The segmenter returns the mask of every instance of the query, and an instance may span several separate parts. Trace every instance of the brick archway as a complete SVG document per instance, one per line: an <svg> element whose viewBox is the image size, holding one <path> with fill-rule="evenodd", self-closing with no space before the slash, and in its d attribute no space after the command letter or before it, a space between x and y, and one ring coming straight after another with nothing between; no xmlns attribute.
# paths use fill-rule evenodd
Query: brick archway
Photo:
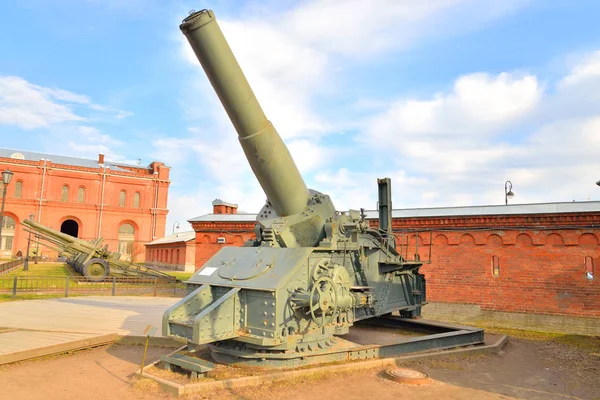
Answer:
<svg viewBox="0 0 600 400"><path fill-rule="evenodd" d="M60 232L61 232L74 237L77 238L79 237L79 223L73 219L66 219L61 223Z"/></svg>

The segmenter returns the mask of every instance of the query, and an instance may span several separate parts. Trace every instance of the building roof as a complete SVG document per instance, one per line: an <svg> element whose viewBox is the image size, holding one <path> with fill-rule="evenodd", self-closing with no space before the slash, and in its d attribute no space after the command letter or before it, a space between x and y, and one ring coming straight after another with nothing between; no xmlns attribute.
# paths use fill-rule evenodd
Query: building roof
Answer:
<svg viewBox="0 0 600 400"><path fill-rule="evenodd" d="M146 246L151 245L164 244L182 242L187 242L191 241L195 239L195 231L187 231L175 233L153 241L145 244Z"/></svg>
<svg viewBox="0 0 600 400"><path fill-rule="evenodd" d="M229 203L217 198L212 203L213 206L218 205L222 205L237 208L239 204Z"/></svg>
<svg viewBox="0 0 600 400"><path fill-rule="evenodd" d="M600 212L600 201L587 201L585 202L566 202L544 203L497 205L446 207L422 208L396 209L392 209L392 218L405 218L467 216L500 215L546 214L561 213L573 213ZM255 221L257 214L208 214L190 219L189 222L248 222ZM366 219L378 219L378 210L366 210Z"/></svg>
<svg viewBox="0 0 600 400"><path fill-rule="evenodd" d="M541 214L566 213L600 212L600 201L587 201L585 202L562 202L500 205L469 206L455 207L420 208L408 209L396 209L392 210L392 218L398 218L439 217L446 216L461 216L506 215ZM376 210L367 212L367 218L378 219L378 213Z"/></svg>
<svg viewBox="0 0 600 400"><path fill-rule="evenodd" d="M188 222L248 222L252 222L256 221L257 214L248 214L244 213L230 214L211 214L213 213L199 216L188 220Z"/></svg>
<svg viewBox="0 0 600 400"><path fill-rule="evenodd" d="M0 157L36 161L45 159L57 164L60 164L78 166L88 168L98 168L99 164L98 159L91 159L58 155L21 150L8 149L4 148L0 148ZM143 169L147 168L139 165L134 165L105 161L105 165L113 170L120 171L128 171L125 169L120 168L120 166L126 166L130 168L138 168Z"/></svg>

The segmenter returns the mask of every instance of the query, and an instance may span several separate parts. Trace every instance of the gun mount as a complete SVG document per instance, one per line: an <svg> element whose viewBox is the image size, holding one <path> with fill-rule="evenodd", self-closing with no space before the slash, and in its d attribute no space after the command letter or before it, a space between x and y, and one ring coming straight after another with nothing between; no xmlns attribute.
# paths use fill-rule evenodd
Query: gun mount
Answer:
<svg viewBox="0 0 600 400"><path fill-rule="evenodd" d="M425 302L425 278L418 272L422 262L405 260L396 250L395 239L391 232L391 210L390 179L379 179L380 229L371 229L360 211L337 212L328 195L308 189L283 141L266 117L222 33L211 10L191 13L180 25L238 134L240 143L252 169L267 196L267 202L257 215L256 239L242 247L224 247L187 281L189 295L167 310L163 317L163 335L185 339L191 345L209 344L214 359L219 362L278 366L302 364L307 355L325 353L335 346L335 335L347 334L354 322L399 311L401 316L416 318Z"/></svg>
<svg viewBox="0 0 600 400"><path fill-rule="evenodd" d="M109 274L120 275L137 276L141 275L155 277L168 280L176 280L173 276L151 268L121 260L119 253L110 252L106 246L102 246L103 239L99 238L88 241L77 238L55 230L30 220L21 221L25 227L24 231L34 234L37 238L42 240L41 244L67 257L67 263L84 276L92 281L103 281Z"/></svg>

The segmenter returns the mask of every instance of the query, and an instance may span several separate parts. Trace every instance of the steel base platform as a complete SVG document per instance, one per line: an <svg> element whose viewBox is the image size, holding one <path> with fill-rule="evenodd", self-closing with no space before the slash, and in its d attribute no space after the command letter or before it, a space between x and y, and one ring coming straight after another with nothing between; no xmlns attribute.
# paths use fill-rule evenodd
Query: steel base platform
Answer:
<svg viewBox="0 0 600 400"><path fill-rule="evenodd" d="M329 348L302 353L294 352L247 352L227 345L227 341L213 343L208 345L212 357L217 363L240 367L257 367L267 369L276 369L295 368L310 365L396 357L401 355L482 344L484 340L484 329L424 320L416 320L393 316L387 316L368 319L356 324L347 336L335 337L335 344ZM188 363L195 355L199 365L206 365L206 360L200 358L193 352L185 352ZM423 336L412 336L419 333ZM407 336L407 331L413 334Z"/></svg>

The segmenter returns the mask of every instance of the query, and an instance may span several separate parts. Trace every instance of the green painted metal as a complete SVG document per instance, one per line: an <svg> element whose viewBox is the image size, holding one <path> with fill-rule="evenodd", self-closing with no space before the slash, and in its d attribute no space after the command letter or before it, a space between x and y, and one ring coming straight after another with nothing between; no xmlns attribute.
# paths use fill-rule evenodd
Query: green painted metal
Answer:
<svg viewBox="0 0 600 400"><path fill-rule="evenodd" d="M161 356L160 359L168 370L174 370L174 367L179 367L186 370L191 371L192 378L196 378L199 376L206 376L206 373L212 371L215 367L213 363L202 359L185 354L179 353L173 353L175 354Z"/></svg>
<svg viewBox="0 0 600 400"><path fill-rule="evenodd" d="M307 188L288 150L272 125L267 119L264 113L226 41L211 10L198 13L194 13L184 20L180 27L188 39L235 128L238 133L240 142L252 169L272 204L280 215L292 215L305 209L309 194Z"/></svg>
<svg viewBox="0 0 600 400"><path fill-rule="evenodd" d="M151 268L119 259L121 254L108 251L107 246L102 246L103 238L97 238L90 241L79 239L30 220L25 220L21 222L25 227L25 231L35 234L44 246L56 251L61 255L67 256L67 262L76 270L91 281L102 281L110 274L132 276L149 276L172 281L177 280L173 276Z"/></svg>
<svg viewBox="0 0 600 400"><path fill-rule="evenodd" d="M484 329L450 324L443 324L435 322L394 317L376 317L360 322L363 324L375 327L396 328L404 331L408 330L422 332L423 336L407 337L400 337L396 339L391 339L382 344L352 345L338 343L334 341L330 347L302 352L300 357L295 353L281 351L269 354L268 362L256 356L245 348L238 347L232 350L231 341L220 342L209 345L212 351L212 356L217 362L244 367L262 367L267 364L270 368L292 368L323 363L365 360L379 358L390 358L411 353L433 350L440 350L464 346L484 344Z"/></svg>
<svg viewBox="0 0 600 400"><path fill-rule="evenodd" d="M284 143L264 114L223 35L211 10L204 10L190 14L180 26L235 127L247 158L268 199L257 217L257 239L246 243L244 247L224 247L187 281L190 294L165 312L163 319L163 335L184 338L191 346L211 343L211 347L223 359L242 356L266 365L283 354L293 359L311 354L325 354L335 347L334 335L344 335L355 322L398 311L405 317L418 317L425 302L425 278L418 272L422 263L403 259L395 247L395 239L391 232L391 193L389 178L380 179L381 222L386 226L385 230L370 228L361 211L337 212L329 196L316 191L307 189Z"/></svg>

